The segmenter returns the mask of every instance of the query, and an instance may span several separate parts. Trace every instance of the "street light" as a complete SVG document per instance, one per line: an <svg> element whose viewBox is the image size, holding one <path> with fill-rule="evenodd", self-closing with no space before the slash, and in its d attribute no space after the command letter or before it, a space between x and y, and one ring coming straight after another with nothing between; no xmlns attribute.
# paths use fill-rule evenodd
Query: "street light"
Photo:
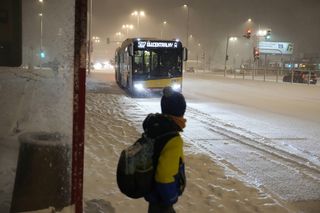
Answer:
<svg viewBox="0 0 320 213"><path fill-rule="evenodd" d="M95 43L100 43L100 37L96 36L93 36L92 39Z"/></svg>
<svg viewBox="0 0 320 213"><path fill-rule="evenodd" d="M137 25L138 37L140 34L140 17L144 17L145 16L145 12L143 11L135 11L130 15L138 17L137 18Z"/></svg>
<svg viewBox="0 0 320 213"><path fill-rule="evenodd" d="M225 60L224 73L224 77L226 77L227 62L229 58L228 53L229 41L233 42L237 41L237 37L233 37L227 36L226 49Z"/></svg>
<svg viewBox="0 0 320 213"><path fill-rule="evenodd" d="M121 41L122 39L122 37L123 33L119 32L117 32L116 35L117 36L119 37L119 40L117 39L115 39L116 41Z"/></svg>
<svg viewBox="0 0 320 213"><path fill-rule="evenodd" d="M166 21L163 21L161 28L161 40L163 37L165 26L167 23Z"/></svg>
<svg viewBox="0 0 320 213"><path fill-rule="evenodd" d="M126 30L126 34L128 38L128 32L130 28L132 30L134 28L133 25L125 24L121 26L123 27L122 28Z"/></svg>

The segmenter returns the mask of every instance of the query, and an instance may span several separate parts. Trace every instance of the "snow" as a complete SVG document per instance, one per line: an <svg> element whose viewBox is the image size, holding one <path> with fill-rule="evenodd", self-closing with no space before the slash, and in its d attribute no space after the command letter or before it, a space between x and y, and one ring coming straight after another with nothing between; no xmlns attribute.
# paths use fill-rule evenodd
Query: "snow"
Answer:
<svg viewBox="0 0 320 213"><path fill-rule="evenodd" d="M310 209L319 207L319 202L311 203L304 200L319 200L320 195L319 180L319 131L319 118L314 114L319 114L318 103L319 105L319 86L281 84L220 78L209 74L186 75L184 83L184 93L187 99L188 107L186 114L187 126L183 134L187 156L195 162L188 162L197 164L194 175L192 171L189 175L201 176L198 166L202 162L197 158L203 155L210 156L209 163L212 167L212 161L223 168L228 178L235 178L248 184L258 187L282 205L286 203L282 208L294 208L290 205L297 206L296 201L304 201L303 209ZM123 91L117 92L112 73L95 73L89 81L89 88L99 87L88 93L89 101L88 105L102 105L98 109L99 118L104 121L106 117L112 120L112 114L117 114L117 121L110 122L120 124L120 134L125 135L125 139L119 141L112 136L111 144L116 153L115 160L120 152L114 149L116 141L120 142L122 148L127 142L127 131L133 131L134 135L129 140L131 144L142 131L141 124L147 113L160 112L159 97L151 98L130 98ZM121 199L114 182L109 185L99 182L99 187L104 184L101 190L112 188L112 194L104 195L114 207L122 212L123 206L130 206L134 212L145 208L144 203L136 204L131 201L122 201L120 206L115 200ZM184 196L177 206L179 211L188 212L185 208L192 203L201 203L205 198L199 195L199 199L186 195L190 204L185 203ZM91 135L87 140L90 144L87 148L91 146L95 147L94 138L98 138L105 150L110 139L106 136ZM92 189L93 183L85 181L85 195L92 194L92 198L97 197L96 190ZM213 206L206 204L202 207L192 212L205 212ZM91 163L86 169L97 173L101 169L94 170L95 164ZM196 188L204 194L203 188L209 187L196 184ZM236 187L230 189L238 192L240 185L237 181ZM95 112L91 109L87 117L92 118ZM215 200L215 207L226 207ZM98 89L101 93L91 97L91 92L97 92ZM191 180L191 185L195 184L199 177ZM203 178L203 182L210 184L209 178ZM110 174L104 174L103 177L112 177L114 172ZM94 123L96 129L104 128ZM248 94L247 90L253 90L253 94ZM228 200L228 205L233 206L232 201ZM302 114L300 110L310 110ZM227 211L235 212L231 207ZM289 107L294 105L298 106L293 109ZM105 82L105 89L101 88ZM107 98L106 94L113 94ZM305 104L298 104L301 100ZM263 206L270 206L264 202ZM262 207L256 203L257 208ZM272 205L279 207L278 203ZM208 196L213 196L210 192ZM92 151L91 155L95 156Z"/></svg>
<svg viewBox="0 0 320 213"><path fill-rule="evenodd" d="M8 212L10 205L13 190L19 150L19 135L30 132L41 132L58 133L64 136L63 143L71 145L72 125L72 92L69 77L66 78L67 70L62 70L57 76L50 70L0 69L0 83L1 87L0 94L0 103L1 111L6 113L0 113L0 176L0 212ZM46 142L47 145L52 143ZM57 141L52 144L57 144Z"/></svg>
<svg viewBox="0 0 320 213"><path fill-rule="evenodd" d="M183 91L188 105L186 114L187 126L182 135L185 141L186 169L188 181L186 191L175 206L178 212L291 212L295 211L316 212L320 207L320 106L320 86L313 85L288 84L223 78L207 73L192 73L185 76ZM129 212L146 212L147 204L143 199L133 200L124 196L117 187L115 174L118 158L122 149L135 141L142 132L142 122L148 113L160 112L160 96L144 98L131 98L115 84L113 71L91 72L87 80L84 182L84 212ZM8 212L13 186L19 146L17 139L18 135L33 130L69 133L71 117L68 99L61 99L65 91L71 91L69 87L51 76L40 76L23 72L2 72L0 80L1 103L2 111L9 112L1 115L0 160L0 212ZM38 99L46 106L39 111ZM34 90L32 84L41 89ZM45 122L50 118L51 122Z"/></svg>

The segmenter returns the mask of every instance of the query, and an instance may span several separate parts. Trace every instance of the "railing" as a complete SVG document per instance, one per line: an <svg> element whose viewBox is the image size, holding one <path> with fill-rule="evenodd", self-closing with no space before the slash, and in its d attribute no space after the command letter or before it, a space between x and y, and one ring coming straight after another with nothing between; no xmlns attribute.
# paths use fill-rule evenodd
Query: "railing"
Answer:
<svg viewBox="0 0 320 213"><path fill-rule="evenodd" d="M274 69L239 69L227 70L226 73L226 77L231 78L253 80L268 81L281 82L298 83L315 84L317 80L320 76L320 70L309 70L291 69L293 70L276 68ZM224 71L222 70L216 70L212 73L219 75L224 75Z"/></svg>

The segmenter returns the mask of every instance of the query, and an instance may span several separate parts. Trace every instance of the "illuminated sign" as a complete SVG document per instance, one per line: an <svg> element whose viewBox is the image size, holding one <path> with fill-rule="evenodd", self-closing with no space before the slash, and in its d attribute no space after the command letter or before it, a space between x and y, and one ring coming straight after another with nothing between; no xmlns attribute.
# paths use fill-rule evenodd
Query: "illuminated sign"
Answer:
<svg viewBox="0 0 320 213"><path fill-rule="evenodd" d="M160 42L144 41L138 41L138 48L144 49L147 48L178 48L178 43L176 42Z"/></svg>
<svg viewBox="0 0 320 213"><path fill-rule="evenodd" d="M273 42L261 41L263 42L259 42L259 50L261 54L276 54L285 55L289 55L293 54L294 46L294 44L289 42Z"/></svg>

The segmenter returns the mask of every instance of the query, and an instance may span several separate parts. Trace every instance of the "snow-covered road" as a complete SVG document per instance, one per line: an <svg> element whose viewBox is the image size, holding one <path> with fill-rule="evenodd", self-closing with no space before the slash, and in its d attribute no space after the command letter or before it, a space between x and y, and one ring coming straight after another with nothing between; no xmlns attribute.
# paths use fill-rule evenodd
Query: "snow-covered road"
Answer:
<svg viewBox="0 0 320 213"><path fill-rule="evenodd" d="M188 108L186 113L187 127L183 133L186 143L186 149L188 153L199 153L206 154L218 164L224 168L226 173L248 183L256 186L271 195L288 202L304 201L304 211L309 212L320 207L320 88L316 86L282 84L258 82L219 78L209 74L189 74L185 76L183 91L187 99ZM106 89L113 90L124 97L115 107L120 107L128 121L141 133L141 123L148 113L160 112L159 97L149 98L130 98L113 86ZM101 74L106 82L113 78L113 73ZM94 85L91 90L97 89L97 83L92 84L89 82L87 86ZM102 89L104 84L103 79L101 83Z"/></svg>

